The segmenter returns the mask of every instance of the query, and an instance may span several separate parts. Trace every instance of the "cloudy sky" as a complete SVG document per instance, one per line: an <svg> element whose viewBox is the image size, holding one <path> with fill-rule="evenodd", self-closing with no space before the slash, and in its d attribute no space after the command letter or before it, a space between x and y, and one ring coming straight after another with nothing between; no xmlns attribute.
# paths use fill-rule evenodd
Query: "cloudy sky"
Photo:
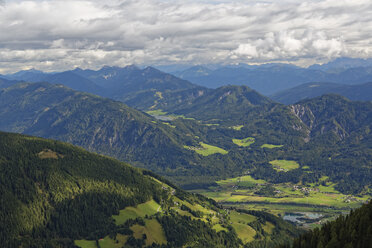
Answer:
<svg viewBox="0 0 372 248"><path fill-rule="evenodd" d="M372 57L372 0L269 0L265 1L189 0L110 0L106 1L90 0L62 0L38 1L0 0L0 73L5 73L32 68L49 71L70 69L75 67L90 68L94 69L107 65L123 66L134 63L140 65L186 64L245 63L288 62L303 66L327 61L339 57L350 57L367 58Z"/></svg>

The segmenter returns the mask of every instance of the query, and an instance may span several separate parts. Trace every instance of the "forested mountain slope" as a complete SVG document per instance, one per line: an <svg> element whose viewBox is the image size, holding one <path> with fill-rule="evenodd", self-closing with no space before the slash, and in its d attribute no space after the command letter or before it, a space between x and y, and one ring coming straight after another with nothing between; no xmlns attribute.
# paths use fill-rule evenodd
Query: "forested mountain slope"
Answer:
<svg viewBox="0 0 372 248"><path fill-rule="evenodd" d="M154 158L161 157L156 160L156 167L171 167L175 165L171 162L189 152L181 147L185 144L178 144L173 128L157 122L148 115L130 108L122 103L88 94L74 91L59 85L54 85L46 83L37 83L31 84L23 83L0 91L0 130L18 132L66 141L86 148L91 151L96 151L108 155L115 156L120 159L150 166Z"/></svg>
<svg viewBox="0 0 372 248"><path fill-rule="evenodd" d="M145 246L160 247L240 247L248 242L255 241L258 245L263 242L271 246L295 236L298 232L294 227L274 216L259 212L239 213L233 210L220 209L213 201L198 195L186 193L150 172L141 170L107 157L89 153L80 148L61 142L33 137L0 132L0 242L3 247L98 247L104 244L109 247L123 246L128 247L141 247Z"/></svg>
<svg viewBox="0 0 372 248"><path fill-rule="evenodd" d="M304 100L291 106L293 113L295 113L307 127L310 132L308 137L320 137L324 138L324 134L331 134L336 135L340 140L350 136L356 136L357 132L359 135L359 139L362 139L369 134L369 130L371 126L372 114L372 102L353 102L341 96L332 94L314 98L315 99Z"/></svg>

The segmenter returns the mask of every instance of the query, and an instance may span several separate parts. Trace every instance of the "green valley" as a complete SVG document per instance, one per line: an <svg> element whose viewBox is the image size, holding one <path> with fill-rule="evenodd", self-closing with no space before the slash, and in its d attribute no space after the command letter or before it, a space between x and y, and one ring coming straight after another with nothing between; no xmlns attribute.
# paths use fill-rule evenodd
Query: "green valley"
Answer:
<svg viewBox="0 0 372 248"><path fill-rule="evenodd" d="M350 195L341 193L334 188L335 184L329 181L328 177L321 177L318 182L306 184L279 183L273 184L261 179L255 179L249 175L239 177L217 181L216 186L212 186L207 190L195 190L195 191L213 199L225 206L232 206L249 210L260 210L265 211L292 221L299 225L309 228L316 226L343 213L347 213L351 209L357 208L372 198L369 194L361 195ZM302 216L310 213L310 217L313 213L316 217L312 218L302 217ZM298 214L300 221L296 218L289 218L294 214ZM297 166L295 163L289 163Z"/></svg>

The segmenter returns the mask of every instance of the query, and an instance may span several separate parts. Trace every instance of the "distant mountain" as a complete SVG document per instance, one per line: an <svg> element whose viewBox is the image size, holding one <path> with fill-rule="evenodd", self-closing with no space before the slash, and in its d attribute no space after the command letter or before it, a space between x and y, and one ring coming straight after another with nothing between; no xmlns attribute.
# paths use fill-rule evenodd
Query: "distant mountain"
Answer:
<svg viewBox="0 0 372 248"><path fill-rule="evenodd" d="M84 93L77 92L59 85L54 85L46 83L36 83L28 84L24 83L0 91L0 130L23 133L61 140L83 147L91 151L95 151L150 168L154 167L158 172L163 167L176 167L181 166L186 167L193 162L192 156L187 160L181 160L182 157L188 157L191 152L183 148L183 143L179 144L173 133L178 131L158 122L149 116L133 109L122 103ZM178 161L176 166L174 161Z"/></svg>
<svg viewBox="0 0 372 248"><path fill-rule="evenodd" d="M67 71L65 72L57 73L49 75L45 75L42 79L42 81L44 81L55 84L61 84L74 90L86 92L98 95L105 95L105 90L90 80L83 77L71 71Z"/></svg>
<svg viewBox="0 0 372 248"><path fill-rule="evenodd" d="M24 70L17 72L13 74L8 74L5 76L9 79L24 81L31 82L38 82L43 80L43 78L48 74L41 71L33 69L29 69L31 70Z"/></svg>
<svg viewBox="0 0 372 248"><path fill-rule="evenodd" d="M105 243L109 247L141 247L145 246L158 247L165 245L169 247L201 247L240 247L249 240L272 247L281 242L287 242L299 233L292 225L272 215L253 211L245 212L227 211L219 207L214 201L198 195L185 192L151 172L138 169L113 159L88 152L82 149L65 143L33 137L0 132L0 191L1 195L0 216L0 241L3 247L87 247L102 247ZM274 226L270 233L260 231L267 225ZM245 227L246 231L242 231L240 227ZM235 217L230 221L230 215Z"/></svg>
<svg viewBox="0 0 372 248"><path fill-rule="evenodd" d="M360 208L350 212L347 216L340 216L335 220L323 224L320 228L316 228L308 233L302 235L294 241L292 245L284 245L278 247L280 248L287 248L291 247L296 248L305 248L328 247L334 247L357 248L355 247L366 248L371 247L372 241L372 200L369 203L364 205Z"/></svg>
<svg viewBox="0 0 372 248"><path fill-rule="evenodd" d="M300 85L295 87L275 94L270 97L274 100L280 102L284 104L293 104L301 100L306 99L312 98L326 94L333 93L341 95L346 97L352 100L359 101L372 101L372 82L363 84L357 85L347 85L331 83L308 83Z"/></svg>
<svg viewBox="0 0 372 248"><path fill-rule="evenodd" d="M122 68L106 66L97 71L93 70L83 70L77 67L75 70L49 74L34 70L22 71L7 76L8 79L12 78L29 82L48 82L56 84L61 84L75 90L91 93L105 97L109 97L130 104L131 106L143 109L148 109L161 99L162 94L168 94L174 91L178 91L194 89L205 89L202 87L198 86L169 74L160 71L152 67L148 67L141 69L133 65Z"/></svg>
<svg viewBox="0 0 372 248"><path fill-rule="evenodd" d="M165 101L164 104L173 105L172 99L180 97L184 99L189 99L190 95L189 91L196 92L200 90L206 90L202 87L198 86L169 74L160 71L152 67L148 67L141 69L133 65L122 68L118 67L110 67L106 66L97 71L76 69L73 72L93 82L106 90L100 95L121 101L133 107L144 110L156 108L159 103ZM163 98L166 94L168 98ZM174 92L176 96L172 96ZM181 91L187 91L184 93Z"/></svg>
<svg viewBox="0 0 372 248"><path fill-rule="evenodd" d="M203 120L214 119L224 119L235 114L241 115L253 108L267 105L273 103L269 98L263 96L246 86L224 86L214 90L206 92L188 103L181 104L177 107L173 108L173 113L179 114Z"/></svg>
<svg viewBox="0 0 372 248"><path fill-rule="evenodd" d="M323 140L325 135L334 135L340 139L345 139L351 135L359 139L363 139L369 135L368 131L371 127L372 123L372 102L353 102L341 96L333 94L325 95L312 99L304 100L290 106L293 112L307 127L309 131L309 137L321 137Z"/></svg>
<svg viewBox="0 0 372 248"><path fill-rule="evenodd" d="M181 78L192 78L196 77L205 76L209 75L212 71L212 70L206 67L202 66L195 66L179 72L175 72L174 74Z"/></svg>
<svg viewBox="0 0 372 248"><path fill-rule="evenodd" d="M315 64L309 67L309 69L321 70L326 71L333 71L362 67L372 67L372 59L368 59L352 58L342 57L344 58L338 58L334 60L327 63L321 65L317 64Z"/></svg>
<svg viewBox="0 0 372 248"><path fill-rule="evenodd" d="M210 71L205 75L199 75L189 70L181 72L175 73L175 75L199 85L211 88L216 88L221 86L230 84L239 85L246 85L262 94L269 95L306 83L313 82L329 82L345 84L358 84L372 81L372 67L363 67L343 68L332 71L325 71L316 67L302 68L291 65L283 64L267 64L267 65L236 67L227 66L214 70Z"/></svg>
<svg viewBox="0 0 372 248"><path fill-rule="evenodd" d="M0 75L0 89L2 88L6 88L11 86L19 82L20 81L14 80L9 80L5 78Z"/></svg>
<svg viewBox="0 0 372 248"><path fill-rule="evenodd" d="M107 66L97 71L76 69L75 68L74 72L92 81L102 87L111 90L111 94L117 97L121 96L122 97L131 94L131 93L149 90L155 90L159 91L187 89L195 87L195 85L171 75L160 71L152 67L146 67L145 69L141 69L135 66L128 66L123 68L117 67L109 67Z"/></svg>

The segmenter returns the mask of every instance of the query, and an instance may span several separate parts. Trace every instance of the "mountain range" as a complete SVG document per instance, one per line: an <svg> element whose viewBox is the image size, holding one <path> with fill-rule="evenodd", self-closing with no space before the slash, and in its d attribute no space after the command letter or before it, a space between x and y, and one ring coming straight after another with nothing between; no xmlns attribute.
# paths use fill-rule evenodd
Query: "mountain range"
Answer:
<svg viewBox="0 0 372 248"><path fill-rule="evenodd" d="M370 144L371 140L368 131L372 122L371 102L353 102L335 95L328 95L288 106L276 103L245 86L227 86L198 95L191 103L181 101L174 110L168 109L168 116L155 116L159 118L166 117L165 121L157 119L117 101L71 90L63 86L44 83L20 83L0 91L0 128L5 131L17 132L65 141L85 148L89 150L114 157L154 171L187 188L187 185L209 185L219 178L241 175L244 171L250 170L255 175L269 180L298 180L299 175L308 173L302 170L292 171L284 177L268 167L262 165L280 157L290 157L312 166L312 170L330 175L335 179L342 177L346 170L351 175L348 180L339 183L340 190L351 192L361 191L364 186L368 185ZM328 160L330 154L336 154L345 149L350 153L359 148L360 156L350 156L348 163L356 166L347 167L342 156L335 155L331 164ZM233 141L253 137L255 141L248 149L243 149ZM262 149L263 144L275 144L283 146L279 149ZM366 167L361 168L357 165L362 161ZM337 163L338 171L331 170ZM263 175L261 168L268 168ZM350 188L351 181L356 183Z"/></svg>
<svg viewBox="0 0 372 248"><path fill-rule="evenodd" d="M150 67L142 69L135 66L119 67L104 67L99 70L75 70L56 73L46 73L34 70L20 72L0 78L0 130L58 140L46 140L34 137L0 132L0 192L2 196L0 207L0 242L6 246L63 247L104 247L110 243L112 247L140 247L144 246L167 247L271 247L288 241L299 233L293 226L267 213L221 208L213 201L199 195L187 193L179 188L198 190L212 189L212 195L222 195L220 184L238 181L239 187L256 188L253 198L258 194L268 194L276 201L274 185L281 187L290 185L312 187L323 186L341 194L370 195L372 172L372 137L370 132L372 120L371 83L346 85L369 77L369 61L341 59L322 66L315 66L305 69L290 65L272 64L255 66L241 65L207 69L199 66L183 72L178 76L202 78L213 76L223 79L236 74L242 79L250 73L258 80L256 85L273 91L292 85L291 80L313 76L338 78L345 77L341 83L309 83L275 94L270 98L245 85L222 85L216 88L207 88ZM302 240L326 241L327 232L317 231L313 236L301 236L294 244L301 244ZM247 197L248 193L234 185L232 193L222 197ZM284 169L272 164L276 161L296 163L292 169ZM242 177L265 184L240 184ZM273 75L277 78L275 87L268 78ZM106 156L134 164L135 168ZM68 142L81 148L60 142ZM92 154L82 149L101 154ZM308 203L304 207L315 207ZM352 66L355 61L359 68Z"/></svg>
<svg viewBox="0 0 372 248"><path fill-rule="evenodd" d="M351 100L360 101L372 101L372 82L362 84L354 85L348 85L332 83L321 83L309 83L303 84L287 90L285 90L270 96L270 98L281 103L286 104L293 104L299 101L304 99L308 99L312 98L326 94L332 93L341 95L346 97Z"/></svg>
<svg viewBox="0 0 372 248"><path fill-rule="evenodd" d="M39 82L43 81L62 84L73 89L111 98L125 102L131 106L137 107L138 102L144 103L144 99L148 99L145 107L150 108L150 100L153 102L160 99L159 93L168 94L177 91L191 90L190 96L195 95L195 92L208 90L204 87L215 88L228 85L246 85L264 95L272 95L306 83L317 83L322 82L352 85L372 82L372 66L370 60L346 58L340 58L322 65L314 65L304 68L289 64L276 63L257 65L238 64L234 65L213 65L211 69L202 65L195 66L179 71L173 71L163 72L153 67L147 67L143 69L133 65L122 68L105 66L98 70L81 69L77 68L71 71L47 73L33 69L1 76L6 79L30 82Z"/></svg>
<svg viewBox="0 0 372 248"><path fill-rule="evenodd" d="M187 80L198 85L210 88L217 88L224 85L230 84L241 85L245 85L265 95L271 95L279 92L305 83L314 82L328 82L351 85L364 83L372 81L372 67L368 63L363 66L357 63L352 68L352 65L342 67L336 62L322 66L312 66L308 68L304 68L286 64L268 64L256 66L224 66L214 70L201 66L192 67L183 71L174 72L174 75Z"/></svg>

